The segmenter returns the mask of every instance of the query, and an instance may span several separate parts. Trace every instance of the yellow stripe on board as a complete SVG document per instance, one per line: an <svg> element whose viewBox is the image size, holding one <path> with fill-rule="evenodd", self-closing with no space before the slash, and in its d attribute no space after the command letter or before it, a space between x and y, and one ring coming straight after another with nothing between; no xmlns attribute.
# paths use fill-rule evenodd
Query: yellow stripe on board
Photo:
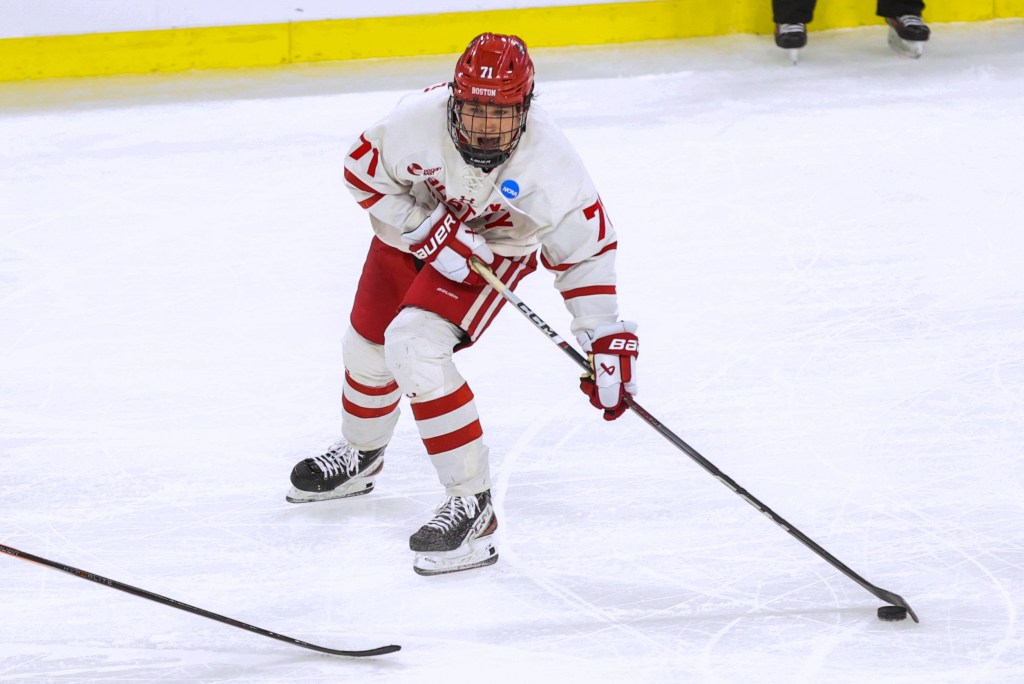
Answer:
<svg viewBox="0 0 1024 684"><path fill-rule="evenodd" d="M1001 18L1024 17L1024 0L994 0L993 18Z"/></svg>
<svg viewBox="0 0 1024 684"><path fill-rule="evenodd" d="M9 39L0 40L0 81L61 77L180 71L194 69L286 64L289 47L288 24L224 27L93 34Z"/></svg>
<svg viewBox="0 0 1024 684"><path fill-rule="evenodd" d="M480 12L312 22L293 25L293 57L296 62L455 53L462 51L473 36L485 31L517 34L531 47L554 47L572 45L587 45L688 37L733 32L728 20L729 10L712 9L708 0L676 0L668 2L623 3L488 11Z"/></svg>
<svg viewBox="0 0 1024 684"><path fill-rule="evenodd" d="M531 48L602 44L740 33L766 34L772 31L771 0L662 0L649 2L618 3L424 15L113 33L0 39L0 81L273 65L289 63L457 53L478 33L486 31L520 34ZM1024 0L962 0L926 7L925 16L929 22L980 21L997 18L1024 17ZM882 24L874 14L875 0L829 0L820 4L811 28L815 30Z"/></svg>

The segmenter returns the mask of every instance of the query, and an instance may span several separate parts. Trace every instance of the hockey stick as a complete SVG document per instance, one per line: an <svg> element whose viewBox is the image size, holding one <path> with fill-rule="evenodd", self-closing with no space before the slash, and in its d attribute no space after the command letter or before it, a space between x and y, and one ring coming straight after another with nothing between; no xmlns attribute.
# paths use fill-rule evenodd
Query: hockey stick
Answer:
<svg viewBox="0 0 1024 684"><path fill-rule="evenodd" d="M391 645L365 650L340 650L323 647L270 631L169 598L85 571L50 560L0 544L0 552L49 567L137 596L255 633L304 648L328 654L353 657L362 657L388 654L398 651L401 647L397 645Z"/></svg>
<svg viewBox="0 0 1024 684"><path fill-rule="evenodd" d="M802 532L752 495L714 465L643 408L632 396L626 395L625 402L639 417L718 480L779 526L874 596L892 605L901 607L907 611L916 623L920 621L906 600L899 595L871 584ZM493 288L510 303L587 373L593 372L590 361L564 340L503 283L495 275L488 266L475 257L471 257L471 267Z"/></svg>

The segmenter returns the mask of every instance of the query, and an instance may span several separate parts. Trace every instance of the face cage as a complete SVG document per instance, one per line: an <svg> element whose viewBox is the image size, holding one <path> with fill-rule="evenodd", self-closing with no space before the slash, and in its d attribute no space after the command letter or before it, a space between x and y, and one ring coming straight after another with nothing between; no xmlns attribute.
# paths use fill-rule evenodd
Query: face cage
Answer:
<svg viewBox="0 0 1024 684"><path fill-rule="evenodd" d="M495 117L499 123L495 132L488 127L488 135L499 137L503 134L511 134L511 139L508 143L495 147L479 147L472 143L473 135L462 122L462 107L468 103L451 95L448 101L448 130L453 142L466 162L485 171L489 171L504 163L516 148L525 130L531 95L520 105L516 105L515 113L510 116ZM487 121L487 116L476 116L475 118ZM518 126L514 121L519 118Z"/></svg>

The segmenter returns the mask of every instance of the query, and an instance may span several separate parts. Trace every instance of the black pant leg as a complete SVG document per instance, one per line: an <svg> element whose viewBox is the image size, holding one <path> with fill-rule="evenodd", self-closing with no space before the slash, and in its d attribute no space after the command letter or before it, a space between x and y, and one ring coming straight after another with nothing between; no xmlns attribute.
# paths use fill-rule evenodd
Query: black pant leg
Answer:
<svg viewBox="0 0 1024 684"><path fill-rule="evenodd" d="M775 23L809 23L812 21L816 0L772 0L773 12L773 19Z"/></svg>
<svg viewBox="0 0 1024 684"><path fill-rule="evenodd" d="M878 0L877 5L877 15L883 17L895 17L910 14L921 16L925 6L923 1L919 0Z"/></svg>

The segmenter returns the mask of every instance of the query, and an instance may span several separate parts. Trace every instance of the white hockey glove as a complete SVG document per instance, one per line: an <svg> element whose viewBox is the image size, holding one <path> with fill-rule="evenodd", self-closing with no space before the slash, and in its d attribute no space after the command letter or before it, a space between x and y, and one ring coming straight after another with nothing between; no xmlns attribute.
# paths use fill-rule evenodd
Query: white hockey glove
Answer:
<svg viewBox="0 0 1024 684"><path fill-rule="evenodd" d="M638 392L637 375L638 339L636 333L637 323L630 321L621 321L616 323L601 325L591 333L581 332L577 337L580 344L590 357L594 373L580 377L580 388L589 398L592 405L604 411L604 419L611 421L622 415L626 410L625 395L635 396Z"/></svg>
<svg viewBox="0 0 1024 684"><path fill-rule="evenodd" d="M410 245L413 255L430 265L447 278L454 281L472 285L482 286L485 281L469 267L469 257L475 256L488 265L494 264L494 256L483 237L470 229L451 213L443 203L439 203L432 213L415 229L402 235L402 240Z"/></svg>

